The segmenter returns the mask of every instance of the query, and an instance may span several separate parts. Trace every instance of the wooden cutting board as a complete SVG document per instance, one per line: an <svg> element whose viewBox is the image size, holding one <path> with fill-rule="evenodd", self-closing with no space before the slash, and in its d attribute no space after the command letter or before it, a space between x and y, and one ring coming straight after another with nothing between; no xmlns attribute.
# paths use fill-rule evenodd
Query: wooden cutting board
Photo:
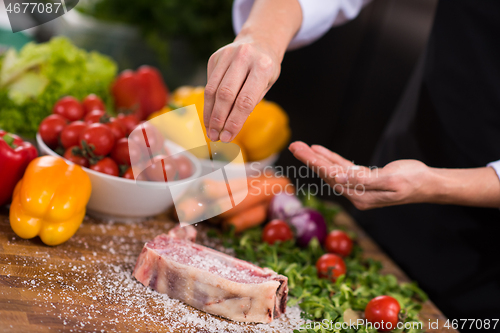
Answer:
<svg viewBox="0 0 500 333"><path fill-rule="evenodd" d="M165 215L136 224L126 224L100 221L87 217L78 231L67 243L54 247L45 246L39 239L24 240L16 236L10 228L7 209L3 208L0 212L0 332L106 332L110 331L141 332L291 332L300 326L300 311L296 308L287 310L287 317L274 321L271 325L259 324L240 324L209 315L143 286L131 276L135 261L145 242L175 226ZM369 257L382 261L385 273L392 273L401 281L408 281L405 275L380 250L353 221L347 214L342 213L337 216L337 222L358 233L359 241ZM447 320L431 302L425 302L421 316L425 329L430 321L439 320L439 329L426 329L430 332L457 332L441 328ZM201 223L198 227L201 236L209 224ZM213 247L218 244L207 244L208 240L202 236L200 242Z"/></svg>

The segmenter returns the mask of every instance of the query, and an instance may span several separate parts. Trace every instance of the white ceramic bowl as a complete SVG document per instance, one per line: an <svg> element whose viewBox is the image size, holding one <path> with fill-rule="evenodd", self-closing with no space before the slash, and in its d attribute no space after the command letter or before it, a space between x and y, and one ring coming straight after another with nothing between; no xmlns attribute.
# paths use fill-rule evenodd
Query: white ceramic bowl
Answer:
<svg viewBox="0 0 500 333"><path fill-rule="evenodd" d="M244 163L247 177L255 177L259 176L263 172L264 172L272 167L279 157L279 154L273 154L267 158L259 161L250 162ZM227 162L222 162L205 159L200 159L200 163L202 168L202 173L207 174L211 172L216 169L219 169L223 167L231 169L237 167L237 165L231 165L227 166Z"/></svg>
<svg viewBox="0 0 500 333"><path fill-rule="evenodd" d="M108 175L82 167L90 178L92 185L92 191L90 199L87 205L87 212L91 215L104 219L126 222L133 222L141 220L147 217L156 215L165 211L174 204L169 190L165 188L165 183L160 182L142 181L136 181ZM182 153L190 160L194 167L194 171L192 176L183 180L168 182L167 185L175 185L180 183L198 178L201 174L202 169L199 160L191 154L179 146L167 140L166 145L172 153ZM41 154L56 156L60 156L48 147L37 132L36 139Z"/></svg>

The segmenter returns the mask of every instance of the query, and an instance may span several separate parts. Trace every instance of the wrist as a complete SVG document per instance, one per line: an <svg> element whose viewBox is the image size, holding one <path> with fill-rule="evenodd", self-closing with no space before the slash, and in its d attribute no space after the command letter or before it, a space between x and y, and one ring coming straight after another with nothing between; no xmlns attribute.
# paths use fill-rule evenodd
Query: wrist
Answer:
<svg viewBox="0 0 500 333"><path fill-rule="evenodd" d="M236 43L250 43L255 45L259 48L265 50L270 53L281 63L289 43L282 39L279 40L275 38L270 34L266 33L260 29L254 29L254 27L250 25L251 26L244 26L240 32L233 41Z"/></svg>
<svg viewBox="0 0 500 333"><path fill-rule="evenodd" d="M481 168L461 169L450 169L430 168L427 177L427 192L425 202L441 204L450 204L485 207L493 207L500 208L500 181L492 168L486 167Z"/></svg>
<svg viewBox="0 0 500 333"><path fill-rule="evenodd" d="M423 202L432 203L445 204L449 203L450 197L453 190L456 186L452 177L449 177L449 175L445 170L449 169L443 169L428 167L425 178L425 191L424 198Z"/></svg>

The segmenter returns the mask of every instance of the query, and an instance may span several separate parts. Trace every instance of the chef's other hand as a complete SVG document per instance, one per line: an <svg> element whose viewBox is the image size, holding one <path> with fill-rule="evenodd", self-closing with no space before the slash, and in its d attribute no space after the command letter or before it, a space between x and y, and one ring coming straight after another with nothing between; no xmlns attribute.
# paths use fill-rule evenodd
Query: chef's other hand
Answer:
<svg viewBox="0 0 500 333"><path fill-rule="evenodd" d="M319 145L309 146L302 142L293 142L289 148L296 158L306 164L336 191L351 201L356 208L363 210L387 206L411 203L428 203L451 204L486 207L500 207L500 181L493 168L488 167L464 169L448 169L432 168L417 160L396 160L381 168L370 168L356 165L337 154Z"/></svg>
<svg viewBox="0 0 500 333"><path fill-rule="evenodd" d="M247 118L255 107L261 100L279 76L281 60L275 52L264 43L259 43L251 37L238 38L232 43L220 49L211 56L208 65L208 81L205 89L204 120L208 137L213 141L220 140L224 142L229 142L238 134Z"/></svg>

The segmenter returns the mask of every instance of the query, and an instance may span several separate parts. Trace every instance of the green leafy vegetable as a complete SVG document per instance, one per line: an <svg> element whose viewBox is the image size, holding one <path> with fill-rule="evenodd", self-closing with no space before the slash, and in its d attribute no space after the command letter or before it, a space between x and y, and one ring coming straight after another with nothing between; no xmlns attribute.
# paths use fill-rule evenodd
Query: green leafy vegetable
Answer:
<svg viewBox="0 0 500 333"><path fill-rule="evenodd" d="M373 298L380 295L388 295L397 299L402 307L404 322L419 322L418 315L421 308L421 302L426 300L427 296L413 283L405 283L399 284L393 275L383 275L379 273L382 267L380 262L370 259L363 258L361 248L356 245L349 257L345 259L347 270L346 275L339 278L335 283L317 277L315 263L324 252L317 239L313 239L306 249L297 247L292 241L270 245L261 241L262 227L248 230L240 235L235 235L233 231L221 235L225 247L234 249L238 258L252 262L262 267L267 267L288 277L289 289L289 305L293 306L298 304L302 311L302 316L305 320L320 322L325 319L329 321L343 323L345 313L354 314L363 312L368 302ZM339 208L330 208L322 202L314 198L305 203L313 206L324 214L328 214L330 222ZM299 330L301 332L336 332L333 326L327 327L319 325L315 328ZM363 326L359 326L357 332L377 332ZM356 332L356 328L340 329L340 332ZM406 331L414 333L420 330L411 329ZM212 237L216 234L212 232L208 235ZM401 332L404 330L394 330L394 332Z"/></svg>
<svg viewBox="0 0 500 333"><path fill-rule="evenodd" d="M117 68L116 64L109 58L94 52L89 53L76 47L67 38L57 37L46 43L40 44L30 43L26 45L18 52L10 48L0 60L0 128L26 136L33 137L37 130L39 124L46 116L50 114L53 106L58 99L66 95L71 95L81 100L88 94L95 93L109 104L111 100L109 87L116 74Z"/></svg>
<svg viewBox="0 0 500 333"><path fill-rule="evenodd" d="M122 0L92 0L81 4L78 9L101 20L130 24L140 29L149 45L158 53L159 59L167 59L172 40L181 39L188 42L192 52L204 61L216 50L234 39L234 33L232 28L231 15L232 0L142 0L128 1L126 6Z"/></svg>

